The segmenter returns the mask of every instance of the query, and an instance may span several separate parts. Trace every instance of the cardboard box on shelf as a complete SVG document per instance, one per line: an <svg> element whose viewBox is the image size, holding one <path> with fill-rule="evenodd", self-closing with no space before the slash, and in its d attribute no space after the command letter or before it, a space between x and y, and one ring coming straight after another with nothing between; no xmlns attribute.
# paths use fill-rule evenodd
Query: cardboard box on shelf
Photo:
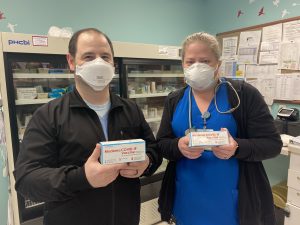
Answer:
<svg viewBox="0 0 300 225"><path fill-rule="evenodd" d="M16 88L17 94L17 99L36 99L37 97L37 92L36 88Z"/></svg>

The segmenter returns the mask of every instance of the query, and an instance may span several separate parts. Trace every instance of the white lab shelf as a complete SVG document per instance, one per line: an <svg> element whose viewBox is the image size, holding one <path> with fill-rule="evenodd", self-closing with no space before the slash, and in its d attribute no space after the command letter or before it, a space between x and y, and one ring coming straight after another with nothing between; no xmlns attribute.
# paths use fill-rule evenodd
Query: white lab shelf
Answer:
<svg viewBox="0 0 300 225"><path fill-rule="evenodd" d="M166 96L170 93L168 92L164 92L162 93L158 93L142 94L129 94L129 98L142 98L155 97L159 97Z"/></svg>
<svg viewBox="0 0 300 225"><path fill-rule="evenodd" d="M13 76L13 78L18 79L28 79L32 78L35 79L72 79L74 78L74 74L65 74L47 73L14 73Z"/></svg>
<svg viewBox="0 0 300 225"><path fill-rule="evenodd" d="M74 79L74 74L67 74L43 73L14 73L13 76L13 78L18 79ZM114 79L118 79L119 77L119 75L117 74L115 74Z"/></svg>
<svg viewBox="0 0 300 225"><path fill-rule="evenodd" d="M18 105L25 105L40 104L48 103L50 101L54 99L55 98L47 98L45 99L20 99L15 101L15 104Z"/></svg>
<svg viewBox="0 0 300 225"><path fill-rule="evenodd" d="M156 73L158 74L150 73L129 73L128 76L130 78L134 78L149 77L157 78L168 77L175 77L173 78L180 77L184 77L184 75L182 74L172 74Z"/></svg>
<svg viewBox="0 0 300 225"><path fill-rule="evenodd" d="M152 118L146 118L146 120L148 123L151 122L160 122L161 121L161 117L156 117Z"/></svg>
<svg viewBox="0 0 300 225"><path fill-rule="evenodd" d="M300 216L300 200L299 196L300 190L300 165L299 161L300 153L300 145L288 143L288 149L290 153L290 161L288 173L288 177L287 184L288 188L287 199L287 208L288 208L290 212L290 216L289 217L285 217L285 225L297 225L299 224Z"/></svg>

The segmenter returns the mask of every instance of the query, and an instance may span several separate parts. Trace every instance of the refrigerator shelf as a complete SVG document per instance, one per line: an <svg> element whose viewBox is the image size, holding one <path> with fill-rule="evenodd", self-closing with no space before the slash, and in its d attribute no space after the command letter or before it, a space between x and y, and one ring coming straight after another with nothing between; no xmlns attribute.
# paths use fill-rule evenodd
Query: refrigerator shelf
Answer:
<svg viewBox="0 0 300 225"><path fill-rule="evenodd" d="M155 97L159 97L166 96L170 93L168 92L161 92L163 93L158 93L142 94L129 94L129 98L142 98Z"/></svg>

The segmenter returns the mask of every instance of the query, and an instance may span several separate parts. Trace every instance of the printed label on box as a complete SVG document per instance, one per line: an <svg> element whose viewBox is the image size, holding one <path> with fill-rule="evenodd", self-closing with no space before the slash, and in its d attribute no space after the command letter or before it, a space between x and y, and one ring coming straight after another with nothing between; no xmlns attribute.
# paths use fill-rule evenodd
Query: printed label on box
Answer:
<svg viewBox="0 0 300 225"><path fill-rule="evenodd" d="M208 131L206 132L191 132L190 134L190 138L189 147L211 147L229 144L228 135L226 131Z"/></svg>
<svg viewBox="0 0 300 225"><path fill-rule="evenodd" d="M112 141L104 142L100 142L101 148L101 156L100 160L101 164L108 164L123 163L141 161L145 160L146 148L145 141L141 139L132 139L130 140Z"/></svg>

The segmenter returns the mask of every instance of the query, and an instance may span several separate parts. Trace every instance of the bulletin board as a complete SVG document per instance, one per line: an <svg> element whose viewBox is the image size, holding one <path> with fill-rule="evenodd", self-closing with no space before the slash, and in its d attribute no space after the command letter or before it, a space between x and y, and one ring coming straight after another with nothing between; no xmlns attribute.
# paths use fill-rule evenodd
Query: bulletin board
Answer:
<svg viewBox="0 0 300 225"><path fill-rule="evenodd" d="M244 79L248 82L257 87L264 97L268 105L272 105L275 102L293 104L300 104L300 16L271 22L221 33L216 34L222 51L222 72L225 77L231 77L239 79ZM297 59L297 62L291 63L293 59ZM279 36L281 31L281 41Z"/></svg>

